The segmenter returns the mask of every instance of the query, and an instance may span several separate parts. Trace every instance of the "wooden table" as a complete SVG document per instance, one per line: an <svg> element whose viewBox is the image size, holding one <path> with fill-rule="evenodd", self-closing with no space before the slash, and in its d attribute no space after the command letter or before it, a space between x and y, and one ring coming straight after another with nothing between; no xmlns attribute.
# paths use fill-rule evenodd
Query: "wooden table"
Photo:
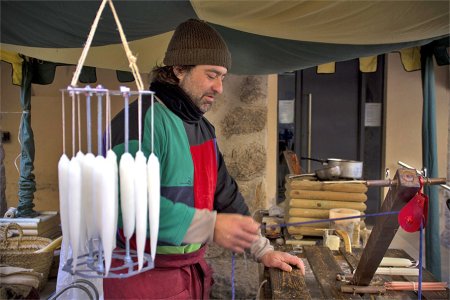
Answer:
<svg viewBox="0 0 450 300"><path fill-rule="evenodd" d="M341 282L336 279L337 274L342 274L349 275L356 267L362 252L361 249L356 248L351 254L345 252L343 248L339 251L331 251L329 248L320 246L303 246L301 250L296 250L290 245L278 246L278 250L290 252L302 258L305 264L306 270L305 276L301 275L299 270L295 269L290 273L281 271L273 268L265 268L264 273L264 279L267 280L263 287L261 294L261 298L266 299L379 299L418 299L417 293L410 291L387 291L383 294L360 294L342 293L340 289L341 285L346 283ZM390 281L405 281L418 282L418 276L397 276L375 275L371 282L370 286L383 286L384 283ZM427 291L422 291L422 299L449 299L449 289L445 291L437 291L433 292ZM388 249L385 257L395 257L412 259L405 251L396 249ZM423 274L423 282L436 281L431 273L424 269Z"/></svg>

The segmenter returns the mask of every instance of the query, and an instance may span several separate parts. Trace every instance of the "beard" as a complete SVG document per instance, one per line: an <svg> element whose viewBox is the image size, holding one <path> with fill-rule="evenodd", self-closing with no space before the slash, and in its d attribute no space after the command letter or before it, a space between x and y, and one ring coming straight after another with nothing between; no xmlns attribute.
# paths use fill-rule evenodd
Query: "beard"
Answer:
<svg viewBox="0 0 450 300"><path fill-rule="evenodd" d="M191 88L192 86L189 82L188 80L182 80L179 84L180 88L186 93L194 104L204 113L205 113L210 110L212 106L212 102L207 100L206 97L215 97L216 93L212 92L204 93Z"/></svg>

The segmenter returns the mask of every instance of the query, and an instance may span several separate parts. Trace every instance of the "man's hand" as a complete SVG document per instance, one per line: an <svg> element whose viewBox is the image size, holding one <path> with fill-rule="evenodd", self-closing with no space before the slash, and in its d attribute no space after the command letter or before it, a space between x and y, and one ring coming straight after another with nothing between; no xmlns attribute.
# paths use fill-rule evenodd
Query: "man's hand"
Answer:
<svg viewBox="0 0 450 300"><path fill-rule="evenodd" d="M217 214L214 231L214 242L223 247L237 253L242 253L246 249L250 247L252 243L259 238L259 224L252 219L251 217L238 214L222 214Z"/></svg>
<svg viewBox="0 0 450 300"><path fill-rule="evenodd" d="M305 274L305 269L303 261L299 258L290 254L285 252L275 251L270 251L262 256L261 261L266 267L273 267L278 268L284 271L291 272L292 270L291 264L298 267L303 275Z"/></svg>

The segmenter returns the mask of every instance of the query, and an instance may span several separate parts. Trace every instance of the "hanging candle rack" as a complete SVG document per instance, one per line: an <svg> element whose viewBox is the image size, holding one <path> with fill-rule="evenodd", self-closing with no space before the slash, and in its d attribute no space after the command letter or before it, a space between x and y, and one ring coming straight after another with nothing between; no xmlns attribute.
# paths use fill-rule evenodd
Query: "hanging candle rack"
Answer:
<svg viewBox="0 0 450 300"><path fill-rule="evenodd" d="M142 96L149 96L153 110L154 92L150 91L132 91L126 87L122 87L118 90L109 90L101 86L94 88L88 86L81 88L71 86L62 90L63 140L63 156L66 156L65 135L65 93L72 99L72 157L71 162L77 159L81 161L81 173L84 177L79 187L75 184L69 184L75 181L73 177L67 178L68 186L60 189L61 213L63 235L66 245L70 245L73 254L65 263L62 270L86 278L126 278L154 268L154 248L152 254L131 250L129 239L126 239L126 249L115 248L118 201L117 188L109 185L109 191L115 190L116 194L108 194L111 196L102 201L102 195L89 189L87 182L96 183L102 178L95 178L95 172L91 170L101 171L99 167L93 162L107 152L111 153L110 121L111 99L120 99L124 102L125 122L125 146L128 152L128 123L129 118L128 103L130 96L138 96L139 126L139 145L141 145L141 126ZM97 97L97 158L92 154L91 113L91 97ZM88 153L86 155L81 152L80 105L80 97L85 96L86 116L86 137ZM75 156L76 141L75 118L78 117L78 152ZM77 212L70 209L69 205L71 201L79 203ZM105 249L103 237L109 237L109 249ZM90 167L92 179L84 172L83 167ZM81 193L77 189L90 190L81 200ZM100 217L103 212L108 210L112 212L111 216ZM102 122L103 116L105 116L105 134L103 137ZM158 220L150 216L149 223L158 224ZM116 179L119 175L117 169L111 172ZM76 199L70 195L80 193L80 198ZM60 174L60 181L64 181L64 175ZM118 180L109 182L117 186ZM109 229L104 223L110 220ZM150 200L146 197L143 201L147 204ZM88 155L92 155L92 160L87 160ZM145 224L148 219L146 214L144 214ZM131 218L135 219L135 213L131 213ZM101 182L96 188L101 190ZM115 156L112 162L117 165ZM152 199L154 203L160 199ZM143 227L142 232L148 231ZM68 167L70 171L71 166L69 162ZM78 255L80 248L82 255ZM73 231L71 226L76 226ZM104 113L102 107L106 107ZM72 232L76 232L76 238ZM113 267L110 262L114 261ZM78 105L77 111L75 101ZM159 211L159 207L155 208Z"/></svg>

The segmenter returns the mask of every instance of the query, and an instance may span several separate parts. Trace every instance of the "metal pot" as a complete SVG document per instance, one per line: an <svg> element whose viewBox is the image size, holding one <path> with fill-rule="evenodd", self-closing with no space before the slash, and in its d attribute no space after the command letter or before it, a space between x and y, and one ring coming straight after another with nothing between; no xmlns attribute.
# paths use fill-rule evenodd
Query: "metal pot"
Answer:
<svg viewBox="0 0 450 300"><path fill-rule="evenodd" d="M325 165L332 166L339 166L341 171L340 178L357 179L361 179L363 171L363 162L359 161L339 159L334 158L324 159L318 159L305 157L301 157L301 159L311 160L320 162Z"/></svg>
<svg viewBox="0 0 450 300"><path fill-rule="evenodd" d="M332 166L339 166L341 170L341 175L339 176L343 178L356 179L360 179L362 178L363 168L363 162L359 161L349 160L338 159L330 158L331 159L327 159L327 165Z"/></svg>

